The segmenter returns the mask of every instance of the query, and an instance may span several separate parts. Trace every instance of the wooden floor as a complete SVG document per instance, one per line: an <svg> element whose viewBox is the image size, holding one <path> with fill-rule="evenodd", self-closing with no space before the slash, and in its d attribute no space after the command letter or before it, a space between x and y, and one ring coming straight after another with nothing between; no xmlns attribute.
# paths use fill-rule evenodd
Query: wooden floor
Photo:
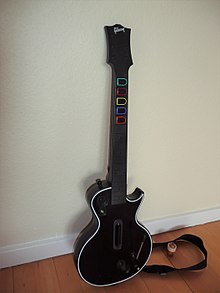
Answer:
<svg viewBox="0 0 220 293"><path fill-rule="evenodd" d="M144 293L148 292L163 293L170 292L177 293L194 292L215 293L220 292L220 221L216 222L161 234L153 236L154 241L165 241L175 238L184 233L193 233L203 238L206 247L208 251L208 266L205 270L198 272L172 272L165 276L148 274L142 272L128 281L115 286L100 288L93 287L83 282L78 276L71 255L62 256L5 269L0 270L0 293L81 293L96 293ZM202 255L191 245L185 244L178 248L176 254L171 258L167 257L165 252L160 250L154 251L149 263L159 263L170 264L170 261L177 266L183 266L191 264L200 260Z"/></svg>

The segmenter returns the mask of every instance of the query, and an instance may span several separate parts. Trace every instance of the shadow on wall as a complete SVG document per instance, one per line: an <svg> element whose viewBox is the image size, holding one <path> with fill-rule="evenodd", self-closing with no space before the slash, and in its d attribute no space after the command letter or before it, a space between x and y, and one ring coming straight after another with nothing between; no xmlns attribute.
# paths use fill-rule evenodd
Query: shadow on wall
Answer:
<svg viewBox="0 0 220 293"><path fill-rule="evenodd" d="M110 117L111 93L111 75L112 73L110 67L104 62L106 66L109 70L109 74L106 80L105 89L105 96L106 96L104 105L102 113L102 118L100 122L102 124L104 120L104 126L102 130L102 134L100 137L100 149L101 171L98 173L94 173L82 179L79 183L80 189L82 191L81 198L82 196L86 206L84 210L79 211L77 215L75 215L74 220L70 221L67 227L68 234L77 233L80 231L88 224L92 217L92 213L90 208L86 201L85 195L87 190L92 184L96 182L96 179L100 178L102 180L106 179L108 162L109 148L109 139Z"/></svg>
<svg viewBox="0 0 220 293"><path fill-rule="evenodd" d="M81 211L76 215L76 220L70 222L68 226L68 234L71 234L78 233L90 222L92 215L91 211L88 206L88 208Z"/></svg>
<svg viewBox="0 0 220 293"><path fill-rule="evenodd" d="M95 174L89 176L83 180L81 182L81 190L83 190L84 194L82 194L83 199L86 204L86 208L84 210L80 210L76 216L75 214L74 220L73 220L69 222L67 230L68 234L77 233L79 232L88 224L92 217L92 213L90 208L88 204L87 203L85 195L86 194L86 190L94 183L95 183L96 179L100 178L101 180L105 179L107 172L108 171L104 171L99 173L93 173Z"/></svg>

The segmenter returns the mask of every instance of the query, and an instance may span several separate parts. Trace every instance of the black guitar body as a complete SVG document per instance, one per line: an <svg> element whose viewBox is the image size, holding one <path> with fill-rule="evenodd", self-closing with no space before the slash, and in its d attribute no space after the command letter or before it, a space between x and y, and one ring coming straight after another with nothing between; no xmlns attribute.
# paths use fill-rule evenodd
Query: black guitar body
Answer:
<svg viewBox="0 0 220 293"><path fill-rule="evenodd" d="M76 267L81 278L92 285L99 286L106 286L116 284L126 280L137 274L143 267L146 263L150 255L152 247L151 237L147 229L138 222L136 214L143 198L144 194L140 189L136 188L134 192L126 198L126 202L118 205L111 205L111 188L106 181L99 181L99 184L93 184L88 190L86 194L87 200L93 214L91 221L80 234L75 243L74 254Z"/></svg>

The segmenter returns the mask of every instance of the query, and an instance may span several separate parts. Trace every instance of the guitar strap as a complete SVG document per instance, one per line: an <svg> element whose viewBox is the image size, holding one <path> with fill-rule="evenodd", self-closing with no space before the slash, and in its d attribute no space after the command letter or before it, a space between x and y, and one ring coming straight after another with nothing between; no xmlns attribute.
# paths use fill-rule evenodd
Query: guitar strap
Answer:
<svg viewBox="0 0 220 293"><path fill-rule="evenodd" d="M188 270L192 271L204 269L207 265L207 251L205 247L201 238L197 236L190 234L185 234L173 240L172 241L172 242L177 243L181 241L182 242L187 242L191 243L197 247L202 253L203 255L203 259L198 263L191 266L179 268L173 267L175 266L161 265L156 264L154 265L147 265L141 270L148 273L158 273L161 275L165 275L169 272L176 271L181 271ZM170 241L167 242L153 243L153 249L159 247L166 248L168 244Z"/></svg>

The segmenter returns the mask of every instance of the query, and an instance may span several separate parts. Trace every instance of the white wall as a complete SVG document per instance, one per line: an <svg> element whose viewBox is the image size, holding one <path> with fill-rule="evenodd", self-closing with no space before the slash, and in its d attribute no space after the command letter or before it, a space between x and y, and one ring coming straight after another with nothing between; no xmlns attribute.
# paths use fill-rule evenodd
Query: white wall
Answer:
<svg viewBox="0 0 220 293"><path fill-rule="evenodd" d="M155 219L167 216L220 207L220 1L82 1L35 1L0 1L0 157L1 161L0 222L0 246L47 238L79 231L87 221L90 216L84 197L85 190L98 177L104 178L106 173L110 91L110 69L106 64L106 43L103 26L119 23L132 28L132 51L134 64L130 71L129 140L129 154L128 187L129 191L138 186L145 190L147 196L139 214L141 220Z"/></svg>

